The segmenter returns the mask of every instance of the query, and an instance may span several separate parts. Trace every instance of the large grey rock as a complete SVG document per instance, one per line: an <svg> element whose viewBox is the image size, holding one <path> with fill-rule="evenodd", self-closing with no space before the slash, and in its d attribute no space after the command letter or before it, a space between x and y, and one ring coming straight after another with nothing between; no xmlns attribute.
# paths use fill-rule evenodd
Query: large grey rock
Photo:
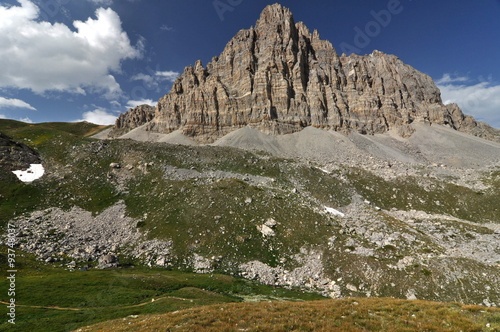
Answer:
<svg viewBox="0 0 500 332"><path fill-rule="evenodd" d="M117 256L112 254L106 254L99 259L97 268L100 269L104 269L108 268L117 267L119 264L119 260Z"/></svg>

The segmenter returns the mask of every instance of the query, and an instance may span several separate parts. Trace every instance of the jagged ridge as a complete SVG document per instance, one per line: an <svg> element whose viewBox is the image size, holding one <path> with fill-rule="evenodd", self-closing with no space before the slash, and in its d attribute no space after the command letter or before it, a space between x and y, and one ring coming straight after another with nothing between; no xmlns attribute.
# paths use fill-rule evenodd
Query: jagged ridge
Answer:
<svg viewBox="0 0 500 332"><path fill-rule="evenodd" d="M473 117L464 115L456 104L446 106L442 103L440 92L430 77L405 64L395 56L376 51L367 56L351 55L338 55L330 42L322 40L316 30L312 33L302 22L296 23L290 10L276 3L265 8L254 28L241 30L227 45L222 54L203 67L201 61L197 61L194 67L187 67L174 84L170 92L159 100L154 118L147 126L147 130L164 133L182 129L183 134L204 142L211 142L232 131L245 126L250 126L266 133L281 134L296 132L308 126L347 132L353 130L367 134L382 133L395 128L404 137L410 136L414 130L408 125L415 121L438 123L486 138L494 137L494 129L484 124L478 125Z"/></svg>

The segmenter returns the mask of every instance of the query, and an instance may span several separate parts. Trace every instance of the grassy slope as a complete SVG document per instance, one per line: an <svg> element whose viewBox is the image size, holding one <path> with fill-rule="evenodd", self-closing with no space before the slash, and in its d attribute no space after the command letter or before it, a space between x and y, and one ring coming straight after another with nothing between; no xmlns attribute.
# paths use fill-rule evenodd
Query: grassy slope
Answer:
<svg viewBox="0 0 500 332"><path fill-rule="evenodd" d="M313 300L323 298L315 294L298 292L261 285L246 280L218 274L197 274L169 271L162 269L132 268L124 269L77 271L73 272L59 269L35 261L33 256L18 256L16 264L19 271L16 280L16 301L17 307L16 325L12 326L4 320L0 323L0 331L66 331L98 322L134 315L156 314L218 303L239 302L248 297L259 298L263 300L279 299L286 300ZM0 281L0 301L8 302L7 292L8 284L4 279ZM3 248L0 257L0 265L6 267L6 258ZM5 315L5 305L2 305L1 315Z"/></svg>
<svg viewBox="0 0 500 332"><path fill-rule="evenodd" d="M58 123L26 124L11 120L0 120L0 131L12 136L39 151L49 172L56 170L65 175L61 184L48 178L29 185L19 183L13 175L0 189L1 199L0 222L12 217L14 210L18 215L38 205L48 206L56 202L66 208L76 203L93 212L98 212L116 201L113 185L106 178L110 161L133 164L145 161L153 161L181 168L192 168L198 170L219 170L243 174L258 175L276 179L277 186L287 190L298 186L323 203L335 207L346 206L350 201L350 194L355 191L382 208L414 209L434 213L442 213L478 222L500 222L500 208L496 202L500 201L500 175L498 171L485 180L491 184L491 190L480 192L436 180L430 180L426 189L419 185L416 178L407 178L389 182L361 169L347 169L348 184L326 175L316 168L300 167L290 161L274 158L262 158L254 153L234 149L210 147L189 147L131 142L111 142L102 150L96 151L85 137L105 128L87 123ZM149 177L128 184L132 201L133 195L145 190L152 180L158 180L157 190L165 190L173 183L161 180L162 168L157 166ZM54 191L62 192L37 205L40 196L51 196ZM167 202L161 197L153 198L157 205ZM132 213L139 214L138 208L133 208ZM191 186L196 189L196 184Z"/></svg>
<svg viewBox="0 0 500 332"><path fill-rule="evenodd" d="M47 175L32 184L19 183L15 178L2 190L3 199L0 205L0 224L4 224L15 215L50 207L58 207L67 210L76 205L96 214L122 199L127 203L129 216L145 219L140 223L142 231L149 232L150 238L170 239L174 241L175 264L180 265L195 250L206 257L221 256L233 261L234 266L220 266L219 270L235 269L236 264L254 259L276 266L281 256L296 253L304 245L324 243L334 232L327 218L317 213L309 204L304 206L301 194L290 194L296 184L290 180L299 177L303 183L299 184L324 204L335 207L350 204L349 189L340 181L326 175L318 169L297 165L290 161L274 158L262 158L254 153L233 149L214 147L191 147L141 143L129 141L94 142L84 138L90 131L94 132L97 128L84 124L78 129L71 123L67 128L62 124L22 125L14 122L0 125L0 129L32 146L40 152L46 168ZM257 175L275 180L274 189L261 188L239 180L227 179L220 181L170 180L163 177L163 165L201 171L216 170L241 174ZM278 236L264 242L256 227L272 217L278 221L277 230ZM110 170L109 165L112 161L136 167L129 172L124 168L117 171ZM148 167L147 173L138 168L145 162L154 162L154 166ZM254 201L250 204L243 203L249 196ZM122 191L116 189L119 183Z"/></svg>
<svg viewBox="0 0 500 332"><path fill-rule="evenodd" d="M84 122L78 123L54 123L28 124L10 120L0 120L0 131L37 150L40 154L47 172L51 171L55 168L59 168L71 163L70 153L72 146L82 144L84 138L97 132L105 127ZM12 173L1 170L4 174L1 178L5 179L0 187L0 227L13 217L27 212L52 206L57 206L62 203L69 204L61 194L53 195L55 191L63 188L58 183L57 179L48 179L46 175L42 180L27 184L21 183ZM89 188L98 193L98 183ZM104 188L105 193L100 195L107 195L110 188ZM75 186L64 189L73 190ZM87 191L81 189L82 193Z"/></svg>
<svg viewBox="0 0 500 332"><path fill-rule="evenodd" d="M353 298L342 300L332 300L298 303L279 302L255 304L251 303L215 305L190 309L168 314L136 317L102 323L82 329L82 331L235 331L241 330L246 331L451 331L500 331L500 309L485 309L481 307L418 301L407 301L391 299Z"/></svg>

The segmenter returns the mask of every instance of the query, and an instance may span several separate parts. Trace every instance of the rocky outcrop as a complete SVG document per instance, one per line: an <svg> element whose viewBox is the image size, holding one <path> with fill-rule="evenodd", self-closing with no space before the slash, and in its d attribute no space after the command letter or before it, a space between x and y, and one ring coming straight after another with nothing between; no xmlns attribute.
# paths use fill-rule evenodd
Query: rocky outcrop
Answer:
<svg viewBox="0 0 500 332"><path fill-rule="evenodd" d="M1 133L0 134L0 168L4 170L10 171L21 170L25 170L29 168L31 164L41 164L41 160L38 153L27 145L15 141L10 137Z"/></svg>
<svg viewBox="0 0 500 332"><path fill-rule="evenodd" d="M445 106L447 107L448 113L440 114L435 114L435 118L443 122L435 121L439 123L451 124L453 128L475 136L494 141L500 142L500 130L495 129L486 123L480 121L476 121L472 116L468 115L464 115L461 110L457 104L449 104Z"/></svg>
<svg viewBox="0 0 500 332"><path fill-rule="evenodd" d="M116 121L111 136L117 136L122 135L131 130L149 122L154 118L156 108L147 104L143 104L130 109L126 112L120 115Z"/></svg>
<svg viewBox="0 0 500 332"><path fill-rule="evenodd" d="M101 269L105 269L109 268L118 267L119 265L119 260L117 256L112 254L107 254L98 259L98 266L95 268Z"/></svg>
<svg viewBox="0 0 500 332"><path fill-rule="evenodd" d="M389 130L397 130L404 138L414 133L410 124L415 121L447 125L455 129L485 136L491 135L487 130L476 130L478 125L472 117L464 116L456 105L445 106L442 102L439 90L430 77L405 64L398 57L377 51L365 56L339 56L330 42L321 39L318 31L311 32L302 22L296 23L290 10L276 3L265 8L255 26L249 29L240 31L227 45L223 52L205 67L198 60L194 67L187 67L174 84L169 94L160 99L153 120L145 127L150 131L166 133L181 129L184 134L202 142L210 142L239 128L249 126L266 133L283 134L297 132L308 126L346 132L353 130L366 134L383 133ZM119 119L117 127L128 123Z"/></svg>
<svg viewBox="0 0 500 332"><path fill-rule="evenodd" d="M478 137L484 138L484 139L493 141L498 142L500 143L500 130L492 127L488 124L484 122L478 121L477 126L473 127L468 130L462 130L462 127L458 130L464 131Z"/></svg>

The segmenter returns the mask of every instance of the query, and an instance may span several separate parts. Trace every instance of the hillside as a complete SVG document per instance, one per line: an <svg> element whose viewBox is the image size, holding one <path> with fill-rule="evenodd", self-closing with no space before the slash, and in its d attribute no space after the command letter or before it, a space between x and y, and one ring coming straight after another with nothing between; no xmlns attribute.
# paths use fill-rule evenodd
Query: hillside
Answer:
<svg viewBox="0 0 500 332"><path fill-rule="evenodd" d="M269 285L304 290L330 297L391 297L499 306L500 279L499 221L500 171L497 144L441 127L425 127L420 139L419 129L410 139L393 138L388 134L371 136L343 135L312 128L294 134L278 137L255 133L252 129L244 129L220 140L216 145L180 145L158 142L140 142L127 139L97 140L89 136L105 128L86 124L24 124L0 119L0 129L15 141L22 141L37 153L45 169L44 177L31 183L22 183L8 170L2 167L3 184L0 189L0 221L5 230L7 222L15 225L18 255L33 255L33 263L19 266L18 285L21 290L40 278L57 279L81 269L102 267L103 258L110 254L119 258L119 269L135 266L141 269L124 273L148 275L146 268L227 274ZM136 310L114 310L95 316L84 314L75 326L74 315L46 308L39 313L52 312L50 321L72 322L74 328L105 320L144 313ZM82 308L79 301L64 305L64 297L48 297L42 301L31 296L54 288L45 282L35 291L19 296L19 305ZM63 294L74 296L91 290L78 290L70 283L56 283ZM470 146L474 154L456 154L452 147ZM111 270L98 274L113 283L120 282ZM441 136L442 147L430 144ZM173 310L158 306L156 314ZM28 279L29 271L35 271L39 277ZM162 296L154 285L154 297ZM19 306L22 317L29 312ZM105 294L99 286L94 294ZM109 295L114 304L119 298ZM6 302L6 290L0 300ZM327 153L332 144L338 147Z"/></svg>
<svg viewBox="0 0 500 332"><path fill-rule="evenodd" d="M58 266L86 264L97 265L100 258L110 252L136 264L238 274L267 284L300 287L333 297L356 296L388 296L480 304L498 303L500 253L498 246L500 212L498 206L500 182L498 163L489 167L461 168L444 164L428 167L418 164L391 162L361 154L349 164L285 158L258 151L249 151L223 146L187 146L125 140L99 141L42 124L20 128L4 129L9 135L27 138L39 152L47 173L41 179L30 184L20 184L13 178L10 186L2 187L1 217L4 226L10 219L17 225L20 248ZM312 146L306 141L298 139L293 146ZM499 148L494 143L483 141L484 148ZM360 164L360 159L371 160Z"/></svg>

